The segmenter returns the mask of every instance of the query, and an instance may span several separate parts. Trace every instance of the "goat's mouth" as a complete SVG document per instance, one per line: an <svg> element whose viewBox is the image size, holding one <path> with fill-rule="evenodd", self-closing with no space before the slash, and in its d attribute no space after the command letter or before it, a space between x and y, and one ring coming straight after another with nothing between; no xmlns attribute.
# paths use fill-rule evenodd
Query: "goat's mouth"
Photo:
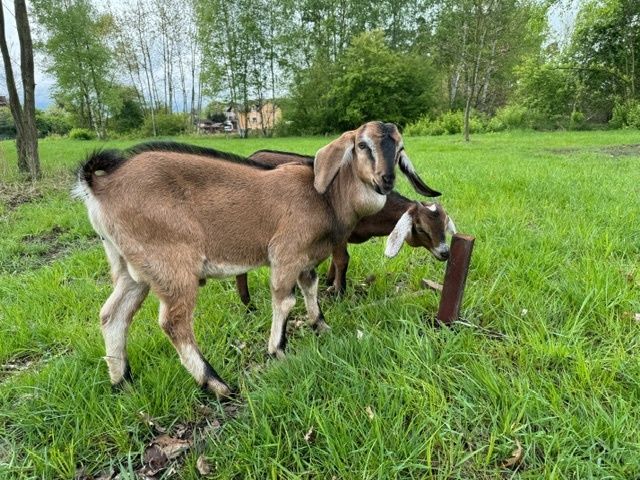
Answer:
<svg viewBox="0 0 640 480"><path fill-rule="evenodd" d="M384 187L380 186L377 182L373 181L374 186L374 190L379 194L382 195L386 195L392 191L393 190L393 186L389 187Z"/></svg>
<svg viewBox="0 0 640 480"><path fill-rule="evenodd" d="M450 252L448 247L444 248L439 247L430 249L430 251L436 259L440 261L444 261L448 260L450 256Z"/></svg>

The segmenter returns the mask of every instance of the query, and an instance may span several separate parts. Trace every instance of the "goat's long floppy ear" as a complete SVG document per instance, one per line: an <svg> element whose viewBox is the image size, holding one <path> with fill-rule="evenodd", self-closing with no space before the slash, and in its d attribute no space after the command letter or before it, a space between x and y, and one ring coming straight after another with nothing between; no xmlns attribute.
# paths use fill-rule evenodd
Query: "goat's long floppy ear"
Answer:
<svg viewBox="0 0 640 480"><path fill-rule="evenodd" d="M455 225L450 216L449 218L448 216L447 221L446 230L449 234L453 235L457 233L457 230Z"/></svg>
<svg viewBox="0 0 640 480"><path fill-rule="evenodd" d="M319 150L316 154L314 161L314 187L321 194L325 193L328 187L334 179L342 165L351 160L353 156L355 145L355 131L349 131L344 133L337 139Z"/></svg>
<svg viewBox="0 0 640 480"><path fill-rule="evenodd" d="M399 164L400 169L409 180L416 192L428 197L436 197L441 195L441 193L432 189L419 177L404 150L400 152Z"/></svg>
<svg viewBox="0 0 640 480"><path fill-rule="evenodd" d="M402 215L389 235L387 239L385 251L384 254L391 259L397 255L405 240L411 231L413 223L413 218L412 214L416 208L412 207Z"/></svg>

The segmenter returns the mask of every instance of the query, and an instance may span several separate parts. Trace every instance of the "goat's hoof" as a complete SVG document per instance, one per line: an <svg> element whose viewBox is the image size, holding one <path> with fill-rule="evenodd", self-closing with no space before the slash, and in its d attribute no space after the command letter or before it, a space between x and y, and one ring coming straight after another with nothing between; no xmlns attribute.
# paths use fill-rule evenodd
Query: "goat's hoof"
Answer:
<svg viewBox="0 0 640 480"><path fill-rule="evenodd" d="M133 379L130 367L127 362L122 378L118 382L112 383L111 388L114 393L121 392L127 388L127 386L133 384Z"/></svg>
<svg viewBox="0 0 640 480"><path fill-rule="evenodd" d="M201 386L203 390L207 393L214 394L220 402L224 402L228 401L233 400L234 394L231 388L223 382L215 379L211 378L205 384Z"/></svg>
<svg viewBox="0 0 640 480"><path fill-rule="evenodd" d="M286 358L286 356L284 350L280 349L276 349L275 351L271 352L270 350L269 355L269 356L275 359L277 359L281 360Z"/></svg>
<svg viewBox="0 0 640 480"><path fill-rule="evenodd" d="M331 327L322 319L318 319L315 323L311 325L311 327L316 334L319 335L331 331Z"/></svg>
<svg viewBox="0 0 640 480"><path fill-rule="evenodd" d="M124 378L118 382L116 383L111 384L111 389L113 393L120 393L124 391L132 386L132 379L129 375L129 378Z"/></svg>
<svg viewBox="0 0 640 480"><path fill-rule="evenodd" d="M256 312L257 311L257 307L254 304L250 303L246 303L245 305L246 309L246 313L251 314Z"/></svg>

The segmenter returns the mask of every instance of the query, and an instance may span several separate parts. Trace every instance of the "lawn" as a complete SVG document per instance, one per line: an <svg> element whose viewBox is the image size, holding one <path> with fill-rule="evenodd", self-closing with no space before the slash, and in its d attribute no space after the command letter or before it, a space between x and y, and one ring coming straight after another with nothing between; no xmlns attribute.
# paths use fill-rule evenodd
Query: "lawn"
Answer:
<svg viewBox="0 0 640 480"><path fill-rule="evenodd" d="M224 407L200 391L157 324L157 302L151 295L131 326L128 350L135 382L120 392L111 392L97 313L111 289L106 258L88 222L83 205L69 196L73 166L101 143L51 139L40 142L45 179L35 185L22 185L17 181L13 143L0 144L0 478L92 478L112 471L128 479L149 459L144 448L164 430L173 437L189 437L194 445L163 474L165 478L201 478L197 464L211 468L210 478L311 478L315 479L406 478L640 478L640 456L640 150L638 130L604 132L510 133L475 135L469 145L452 136L405 138L407 152L427 183L444 193L441 200L460 231L477 237L460 321L451 328L432 327L439 296L421 286L421 279L441 281L445 267L426 252L404 247L394 260L383 258L384 239L352 246L348 291L342 301L323 295L322 304L332 333L319 337L291 321L287 359L268 360L265 353L271 316L267 269L252 272L249 277L256 312L247 313L237 297L233 280L211 281L200 291L195 321L196 335L205 355L223 377L242 392L239 403ZM331 138L230 139L197 137L181 139L245 155L261 147L313 154ZM406 180L399 179L398 190L414 197ZM303 302L300 296L292 316L303 318ZM135 142L107 142L119 148Z"/></svg>

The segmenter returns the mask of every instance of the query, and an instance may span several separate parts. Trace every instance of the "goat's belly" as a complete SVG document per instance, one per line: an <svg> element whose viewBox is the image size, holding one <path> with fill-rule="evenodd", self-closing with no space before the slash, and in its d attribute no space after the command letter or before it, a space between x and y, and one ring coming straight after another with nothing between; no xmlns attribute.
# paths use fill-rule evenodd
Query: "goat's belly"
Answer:
<svg viewBox="0 0 640 480"><path fill-rule="evenodd" d="M239 275L262 266L262 264L246 265L234 264L222 262L215 262L207 260L204 263L201 274L201 278L222 278Z"/></svg>

